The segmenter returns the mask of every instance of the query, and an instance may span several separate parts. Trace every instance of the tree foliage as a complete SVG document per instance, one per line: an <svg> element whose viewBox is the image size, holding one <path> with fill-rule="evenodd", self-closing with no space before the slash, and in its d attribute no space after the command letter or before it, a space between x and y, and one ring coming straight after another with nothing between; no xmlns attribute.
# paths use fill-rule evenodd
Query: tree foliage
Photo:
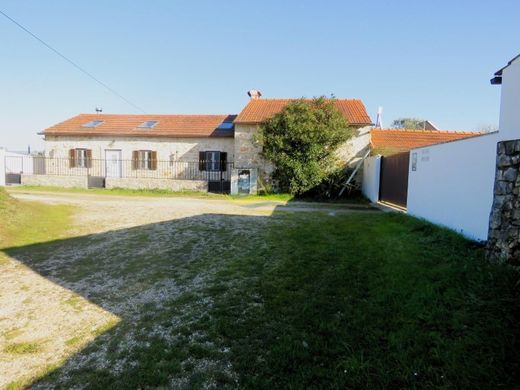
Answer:
<svg viewBox="0 0 520 390"><path fill-rule="evenodd" d="M335 107L334 100L321 97L310 100L300 99L289 103L283 110L264 122L260 128L259 137L263 147L263 156L275 165L274 171L272 176L281 191L297 195L301 194L315 187L325 180L327 176L337 169L337 157L335 153L337 147L352 136L352 130L343 116Z"/></svg>
<svg viewBox="0 0 520 390"><path fill-rule="evenodd" d="M423 130L426 122L424 119L416 118L401 118L397 119L392 122L392 126L393 128L404 129Z"/></svg>

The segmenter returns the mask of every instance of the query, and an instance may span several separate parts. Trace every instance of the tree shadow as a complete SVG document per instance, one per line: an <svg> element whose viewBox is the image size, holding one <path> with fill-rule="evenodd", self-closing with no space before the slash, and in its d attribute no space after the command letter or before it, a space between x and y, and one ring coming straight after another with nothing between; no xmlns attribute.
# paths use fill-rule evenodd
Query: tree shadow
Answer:
<svg viewBox="0 0 520 390"><path fill-rule="evenodd" d="M69 388L78 386L92 388L132 388L156 386L187 388L202 386L236 386L238 378L230 363L229 348L211 325L211 312L215 296L227 293L233 283L229 280L223 281L218 278L230 263L255 257L257 249L265 244L266 223L273 224L274 217L204 214L197 216L60 240L4 249L5 253L53 283L76 294L119 318L120 322L110 322L100 329L81 332L90 341L67 358L64 363L32 384L36 388L58 387Z"/></svg>

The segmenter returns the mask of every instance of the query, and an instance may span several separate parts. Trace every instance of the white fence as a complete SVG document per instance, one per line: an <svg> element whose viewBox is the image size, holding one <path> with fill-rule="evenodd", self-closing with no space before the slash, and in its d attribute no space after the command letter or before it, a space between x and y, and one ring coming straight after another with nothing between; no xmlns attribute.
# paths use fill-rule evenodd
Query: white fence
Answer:
<svg viewBox="0 0 520 390"><path fill-rule="evenodd" d="M496 162L496 150L499 139L497 132L481 136L411 150L410 161L407 208L410 214L450 228L469 238L477 240L487 240L489 219L493 196Z"/></svg>
<svg viewBox="0 0 520 390"><path fill-rule="evenodd" d="M379 199L380 170L381 162L381 155L365 158L363 168L362 193L372 202L376 203Z"/></svg>

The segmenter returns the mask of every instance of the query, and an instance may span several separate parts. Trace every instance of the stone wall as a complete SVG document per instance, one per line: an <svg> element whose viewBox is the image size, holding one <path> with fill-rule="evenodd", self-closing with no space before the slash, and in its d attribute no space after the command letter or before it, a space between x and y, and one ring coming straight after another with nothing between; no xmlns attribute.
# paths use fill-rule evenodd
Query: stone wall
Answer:
<svg viewBox="0 0 520 390"><path fill-rule="evenodd" d="M199 160L199 151L218 151L227 152L228 156L228 161L233 161L234 157L234 139L230 137L173 138L169 138L145 137L147 138L117 136L111 137L107 136L103 137L46 136L45 141L45 157L60 158L67 160L69 157L69 150L76 148L84 148L92 150L92 159L105 159L105 150L122 150L122 160L131 160L133 150L152 150L157 152L157 159L160 161L172 161L170 160L190 162Z"/></svg>
<svg viewBox="0 0 520 390"><path fill-rule="evenodd" d="M117 178L107 177L105 180L105 184L106 188L116 188L139 189L161 189L173 191L195 191L208 192L208 182L203 180L183 180L161 179L135 178Z"/></svg>
<svg viewBox="0 0 520 390"><path fill-rule="evenodd" d="M491 261L507 261L516 265L520 265L520 140L499 142L497 148L497 164L494 191L494 199L491 212L490 220L488 244L488 254Z"/></svg>
<svg viewBox="0 0 520 390"><path fill-rule="evenodd" d="M53 186L69 188L88 188L88 176L65 176L43 175L31 175L21 174L21 184L24 185L47 186Z"/></svg>

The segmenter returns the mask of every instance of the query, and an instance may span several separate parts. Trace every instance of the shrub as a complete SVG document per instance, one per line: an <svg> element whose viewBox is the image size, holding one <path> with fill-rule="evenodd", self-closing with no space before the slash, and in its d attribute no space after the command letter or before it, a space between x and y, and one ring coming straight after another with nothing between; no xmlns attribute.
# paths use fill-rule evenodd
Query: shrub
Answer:
<svg viewBox="0 0 520 390"><path fill-rule="evenodd" d="M272 177L276 181L280 191L300 195L317 186L338 169L338 162L335 153L338 146L346 141L351 137L353 132L344 117L335 107L334 100L321 97L309 100L299 99L289 103L283 110L264 122L260 128L258 137L263 147L263 156L275 165Z"/></svg>

